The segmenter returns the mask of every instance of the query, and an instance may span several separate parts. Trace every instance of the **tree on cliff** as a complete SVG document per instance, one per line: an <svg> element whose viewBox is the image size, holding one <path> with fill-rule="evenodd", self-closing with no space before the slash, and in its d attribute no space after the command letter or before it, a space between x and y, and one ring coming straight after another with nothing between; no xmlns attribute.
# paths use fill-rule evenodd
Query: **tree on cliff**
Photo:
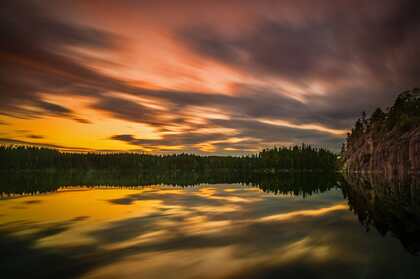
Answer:
<svg viewBox="0 0 420 279"><path fill-rule="evenodd" d="M347 136L345 144L341 156L345 160L347 153L352 152L366 140L367 136L371 138L381 138L388 134L401 134L420 126L420 89L412 89L414 90L404 92L399 95L391 108L386 113L379 108L375 110L369 119L365 119L367 114L363 113L361 118L357 119L355 125Z"/></svg>

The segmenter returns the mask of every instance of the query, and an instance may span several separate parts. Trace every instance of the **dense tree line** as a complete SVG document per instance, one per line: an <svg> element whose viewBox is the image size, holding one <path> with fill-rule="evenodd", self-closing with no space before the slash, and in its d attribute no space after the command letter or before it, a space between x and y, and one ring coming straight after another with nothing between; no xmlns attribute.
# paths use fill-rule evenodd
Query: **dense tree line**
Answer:
<svg viewBox="0 0 420 279"><path fill-rule="evenodd" d="M357 120L351 131L347 136L346 141L343 145L342 150L342 155L345 155L346 151L351 150L358 147L358 144L361 144L367 135L377 139L393 133L401 134L420 126L420 89L412 89L414 90L404 92L399 95L392 107L388 108L385 113L381 108L377 108L372 114L369 119L364 111L362 117Z"/></svg>
<svg viewBox="0 0 420 279"><path fill-rule="evenodd" d="M290 148L285 148L283 147L279 148L275 147L270 149L263 149L258 155L258 168L280 170L284 170L295 169L299 170L303 169L312 170L335 170L336 159L336 155L325 149L319 148L315 148L310 145L303 144L300 146L294 146Z"/></svg>
<svg viewBox="0 0 420 279"><path fill-rule="evenodd" d="M265 149L258 154L243 156L201 156L190 154L154 155L135 153L77 153L61 152L55 149L25 146L0 146L0 169L6 170L63 169L78 169L119 170L154 171L189 171L193 170L201 172L212 170L224 170L247 171L261 170L275 172L275 171L290 170L334 171L336 167L336 155L325 149L313 147L309 145Z"/></svg>

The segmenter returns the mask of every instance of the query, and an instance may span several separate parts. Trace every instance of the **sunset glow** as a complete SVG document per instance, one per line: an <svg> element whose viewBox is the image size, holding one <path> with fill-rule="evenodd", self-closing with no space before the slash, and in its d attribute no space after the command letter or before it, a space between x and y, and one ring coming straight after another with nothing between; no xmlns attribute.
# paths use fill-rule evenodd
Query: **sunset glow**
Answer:
<svg viewBox="0 0 420 279"><path fill-rule="evenodd" d="M0 144L27 144L56 147L62 150L85 151L131 151L157 153L239 154L252 153L270 146L299 144L303 142L337 150L355 119L364 111L371 112L375 106L387 107L399 91L416 86L419 71L413 64L420 60L417 44L419 25L411 20L409 12L415 1L386 1L378 6L376 1L321 1L315 6L309 1L169 1L63 1L8 1L1 10L2 37L0 48L1 67ZM405 28L389 28L389 22L400 23Z"/></svg>

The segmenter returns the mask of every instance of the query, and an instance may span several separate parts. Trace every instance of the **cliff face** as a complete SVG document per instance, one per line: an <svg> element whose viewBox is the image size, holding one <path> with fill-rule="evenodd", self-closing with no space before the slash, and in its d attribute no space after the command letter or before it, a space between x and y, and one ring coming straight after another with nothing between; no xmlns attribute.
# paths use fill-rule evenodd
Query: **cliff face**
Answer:
<svg viewBox="0 0 420 279"><path fill-rule="evenodd" d="M397 132L385 134L381 138L377 138L374 134L367 134L348 150L347 149L344 164L344 169L348 171L359 171L382 172L388 173L395 172L401 173L404 172L420 172L420 127L407 132L400 134Z"/></svg>
<svg viewBox="0 0 420 279"><path fill-rule="evenodd" d="M420 123L419 119L420 111L420 91L412 90L401 94L394 105L387 114L379 111L369 119L358 120L355 127L349 136L344 150L342 154L344 170L351 172L357 171L362 172L377 172L390 173L394 172L403 173L420 173Z"/></svg>

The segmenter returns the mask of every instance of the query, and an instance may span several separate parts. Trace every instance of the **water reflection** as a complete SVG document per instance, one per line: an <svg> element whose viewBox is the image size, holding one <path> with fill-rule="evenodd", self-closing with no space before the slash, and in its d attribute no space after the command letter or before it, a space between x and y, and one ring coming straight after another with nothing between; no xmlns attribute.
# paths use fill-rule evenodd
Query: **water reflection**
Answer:
<svg viewBox="0 0 420 279"><path fill-rule="evenodd" d="M344 196L348 199L349 205L351 209L358 217L361 224L368 230L373 227L382 235L390 234L398 238L407 250L414 254L420 254L420 240L418 237L420 234L420 181L419 177L413 176L399 176L386 177L379 175L359 175L357 176L346 176L346 183L342 187Z"/></svg>
<svg viewBox="0 0 420 279"><path fill-rule="evenodd" d="M326 191L337 187L342 179L341 176L335 173L284 173L277 175L259 173L229 172L172 172L146 173L115 171L52 171L48 172L42 171L20 171L16 172L0 172L2 179L0 187L0 194L4 197L12 195L45 193L55 191L64 186L111 186L134 187L151 185L188 186L192 186L204 184L236 183L253 186L257 186L264 191L279 194L290 194L306 196Z"/></svg>
<svg viewBox="0 0 420 279"><path fill-rule="evenodd" d="M348 206L357 213L369 211L369 202L363 202L367 185L360 185L360 179L348 177L344 180L334 175L309 175L285 174L281 177L246 176L206 177L214 183L204 183L202 178L198 179L195 187L152 185L141 187L80 187L75 185L90 185L84 173L84 183L76 184L82 180L62 181L55 186L44 188L52 193L24 196L0 200L0 267L6 278L279 278L336 278L338 273L342 278L418 278L420 259L409 254L399 242L406 235L395 233L398 222L390 223L388 219L400 220L405 232L416 227L418 219L398 219L407 216L400 212L408 212L417 216L415 190L407 200L406 190L400 190L400 194L388 194L387 186L369 184L376 196L372 214L359 220L365 225L377 215L386 217L387 230L394 232L398 238L383 236L375 232L366 232ZM100 180L96 185L141 185L132 178L122 177L128 184L111 183L111 177L103 178L90 174ZM46 176L35 181L40 184L53 178ZM381 194L392 198L379 203ZM411 252L416 245L410 244L406 246ZM227 183L222 183L223 179L232 179ZM348 199L343 199L343 192Z"/></svg>

